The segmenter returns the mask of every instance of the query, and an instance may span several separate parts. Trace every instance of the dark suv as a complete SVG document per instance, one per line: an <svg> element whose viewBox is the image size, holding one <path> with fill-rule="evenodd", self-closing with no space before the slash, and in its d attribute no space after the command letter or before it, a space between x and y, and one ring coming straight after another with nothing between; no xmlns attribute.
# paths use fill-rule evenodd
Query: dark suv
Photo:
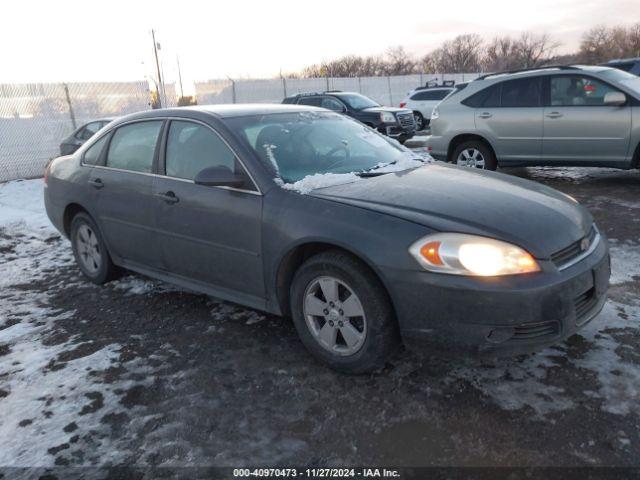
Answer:
<svg viewBox="0 0 640 480"><path fill-rule="evenodd" d="M640 77L640 57L635 58L619 59L613 60L601 65L622 70Z"/></svg>
<svg viewBox="0 0 640 480"><path fill-rule="evenodd" d="M382 106L370 98L355 92L327 91L318 93L305 93L285 98L282 103L306 105L325 108L336 112L345 114L402 143L415 135L416 126L412 111L408 109Z"/></svg>

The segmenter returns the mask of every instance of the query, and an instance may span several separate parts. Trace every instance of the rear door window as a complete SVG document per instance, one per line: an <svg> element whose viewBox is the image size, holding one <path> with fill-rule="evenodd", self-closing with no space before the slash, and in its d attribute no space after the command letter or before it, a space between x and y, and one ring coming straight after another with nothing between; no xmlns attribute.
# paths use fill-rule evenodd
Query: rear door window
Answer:
<svg viewBox="0 0 640 480"><path fill-rule="evenodd" d="M443 99L453 90L445 89L441 89L437 90L427 90L418 92L411 96L411 100L418 101L438 101Z"/></svg>
<svg viewBox="0 0 640 480"><path fill-rule="evenodd" d="M343 103L336 99L331 97L322 97L321 107L340 113L346 110L346 108Z"/></svg>
<svg viewBox="0 0 640 480"><path fill-rule="evenodd" d="M501 100L501 107L536 107L540 106L541 88L541 84L540 77L532 77L506 81L502 83Z"/></svg>
<svg viewBox="0 0 640 480"><path fill-rule="evenodd" d="M149 173L152 171L155 152L158 136L162 126L163 121L146 121L123 126L117 129L113 135L110 144L106 162L106 166L114 168L138 172Z"/></svg>
<svg viewBox="0 0 640 480"><path fill-rule="evenodd" d="M301 97L298 102L298 104L305 105L313 106L317 106L320 107L322 102L322 97L316 96L314 97Z"/></svg>

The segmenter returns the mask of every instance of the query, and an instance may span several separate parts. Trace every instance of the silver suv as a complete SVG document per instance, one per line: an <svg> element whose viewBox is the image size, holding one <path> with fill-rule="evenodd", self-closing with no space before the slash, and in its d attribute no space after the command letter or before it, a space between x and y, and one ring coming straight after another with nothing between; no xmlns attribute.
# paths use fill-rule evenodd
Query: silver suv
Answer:
<svg viewBox="0 0 640 480"><path fill-rule="evenodd" d="M640 78L613 68L585 66L557 66L481 76L443 100L433 111L431 122L432 135L427 141L428 149L435 158L471 167L494 170L499 166L533 165L566 166L596 166L628 169L640 167Z"/></svg>

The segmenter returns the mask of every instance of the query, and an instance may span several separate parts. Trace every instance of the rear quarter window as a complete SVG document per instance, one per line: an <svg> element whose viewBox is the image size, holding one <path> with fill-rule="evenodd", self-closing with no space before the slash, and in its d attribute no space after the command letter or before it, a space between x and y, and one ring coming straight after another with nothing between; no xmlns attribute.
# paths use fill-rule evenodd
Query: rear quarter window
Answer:
<svg viewBox="0 0 640 480"><path fill-rule="evenodd" d="M107 134L102 137L89 147L85 153L82 160L84 164L89 165L96 165L100 158L101 154L109 135Z"/></svg>

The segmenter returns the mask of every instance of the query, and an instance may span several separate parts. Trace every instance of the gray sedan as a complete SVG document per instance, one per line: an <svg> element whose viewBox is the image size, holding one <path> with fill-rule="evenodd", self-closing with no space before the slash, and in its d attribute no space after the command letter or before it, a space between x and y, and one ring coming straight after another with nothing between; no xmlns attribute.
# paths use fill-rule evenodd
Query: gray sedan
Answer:
<svg viewBox="0 0 640 480"><path fill-rule="evenodd" d="M70 240L78 265L88 279L100 285L127 269L270 313L292 317L303 343L318 359L344 372L363 372L379 368L401 343L424 350L441 345L461 347L468 351L513 352L533 349L565 339L596 316L604 304L609 278L608 245L587 210L562 193L525 180L430 162L350 118L320 108L286 105L237 105L158 110L129 115L112 123L73 155L53 160L45 174L45 203L50 220Z"/></svg>

